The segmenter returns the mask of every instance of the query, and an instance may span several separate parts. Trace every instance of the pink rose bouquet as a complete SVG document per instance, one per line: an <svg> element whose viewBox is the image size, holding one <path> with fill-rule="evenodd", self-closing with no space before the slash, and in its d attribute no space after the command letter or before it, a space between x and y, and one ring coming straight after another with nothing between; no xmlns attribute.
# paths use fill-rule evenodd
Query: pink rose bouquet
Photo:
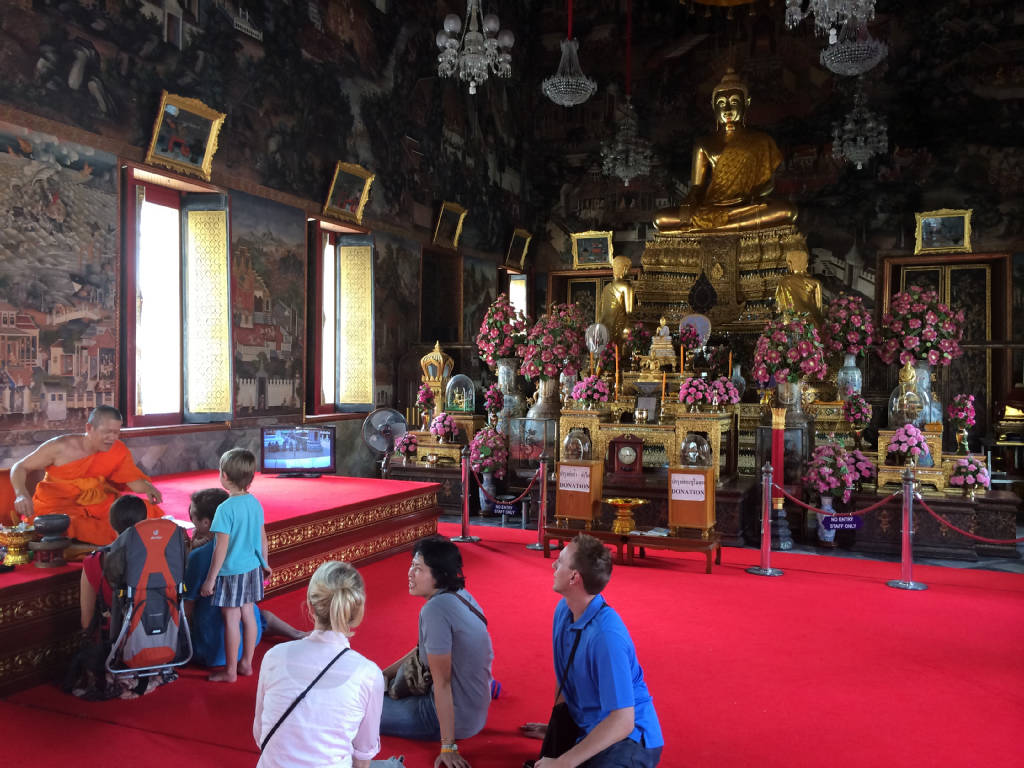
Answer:
<svg viewBox="0 0 1024 768"><path fill-rule="evenodd" d="M865 480L870 480L877 476L877 468L873 461L864 454L858 449L854 449L846 452L848 465L852 473L854 473L858 482Z"/></svg>
<svg viewBox="0 0 1024 768"><path fill-rule="evenodd" d="M573 387L571 394L572 399L578 402L592 403L601 402L608 402L610 394L609 388L606 382L597 376L592 375L584 378L576 383Z"/></svg>
<svg viewBox="0 0 1024 768"><path fill-rule="evenodd" d="M930 454L930 449L922 432L911 423L898 428L891 438L887 448L887 454L893 455L904 460L909 457L916 459L921 456Z"/></svg>
<svg viewBox="0 0 1024 768"><path fill-rule="evenodd" d="M430 433L439 438L453 440L457 437L458 431L458 427L454 417L444 412L440 412L432 421L429 428Z"/></svg>
<svg viewBox="0 0 1024 768"><path fill-rule="evenodd" d="M534 324L529 331L525 343L519 348L523 361L519 372L529 379L558 379L561 373L572 375L579 371L581 354L584 347L583 329L584 323L581 312L575 304L556 304Z"/></svg>
<svg viewBox="0 0 1024 768"><path fill-rule="evenodd" d="M474 471L479 472L491 471L499 479L505 476L508 456L508 452L503 435L492 427L486 426L475 433L470 445L470 465Z"/></svg>
<svg viewBox="0 0 1024 768"><path fill-rule="evenodd" d="M712 404L717 400L718 396L706 379L695 377L690 377L683 380L681 384L678 398L680 403L691 405L698 405L702 403Z"/></svg>
<svg viewBox="0 0 1024 768"><path fill-rule="evenodd" d="M503 410L504 404L504 396L498 384L494 383L489 386L485 392L484 397L484 409L487 414L498 414Z"/></svg>
<svg viewBox="0 0 1024 768"><path fill-rule="evenodd" d="M652 338L652 332L641 322L637 322L632 327L626 328L623 335L622 348L620 351L620 364L629 359L635 354L646 355L649 351Z"/></svg>
<svg viewBox="0 0 1024 768"><path fill-rule="evenodd" d="M805 469L803 480L804 486L822 496L840 496L844 503L848 502L856 486L859 476L851 467L850 458L846 450L839 443L824 443L816 447Z"/></svg>
<svg viewBox="0 0 1024 768"><path fill-rule="evenodd" d="M864 307L863 300L858 296L849 296L841 294L829 304L822 331L822 342L826 350L847 354L860 355L874 342L874 329L871 313Z"/></svg>
<svg viewBox="0 0 1024 768"><path fill-rule="evenodd" d="M398 437L395 441L394 446L395 451L401 455L407 457L417 453L418 445L418 440L416 435L411 432L406 432Z"/></svg>
<svg viewBox="0 0 1024 768"><path fill-rule="evenodd" d="M947 410L947 414L955 430L961 430L975 425L976 421L975 409L973 404L975 399L973 395L961 393L956 395L953 399Z"/></svg>
<svg viewBox="0 0 1024 768"><path fill-rule="evenodd" d="M739 403L740 399L739 391L729 378L722 376L712 381L710 384L713 394L717 399L718 403L723 404L734 404Z"/></svg>
<svg viewBox="0 0 1024 768"><path fill-rule="evenodd" d="M689 324L681 325L679 336L680 349L690 351L701 346L700 334L696 327Z"/></svg>
<svg viewBox="0 0 1024 768"><path fill-rule="evenodd" d="M908 290L895 294L892 298L889 312L882 314L878 353L885 363L925 361L932 365L948 365L963 353L960 345L966 315L963 310L954 313L950 307L938 301L938 294L934 291L927 291L918 286L911 286Z"/></svg>
<svg viewBox="0 0 1024 768"><path fill-rule="evenodd" d="M767 322L756 344L752 377L762 385L767 385L772 377L778 382L784 380L796 383L803 376L812 377L823 380L827 372L822 343L815 328L804 313L787 312Z"/></svg>
<svg viewBox="0 0 1024 768"><path fill-rule="evenodd" d="M991 481L987 467L972 455L956 460L949 481L951 485L958 487L973 487L980 486L989 489Z"/></svg>
<svg viewBox="0 0 1024 768"><path fill-rule="evenodd" d="M493 369L498 358L512 357L518 354L517 349L526 341L527 319L523 313L513 307L507 295L502 292L488 308L476 339L479 354L486 364Z"/></svg>
<svg viewBox="0 0 1024 768"><path fill-rule="evenodd" d="M416 400L416 404L420 411L428 415L433 411L435 404L434 393L430 386L423 382L418 389Z"/></svg>
<svg viewBox="0 0 1024 768"><path fill-rule="evenodd" d="M862 396L858 394L850 394L844 402L842 410L844 420L851 425L866 425L870 423L872 416L873 409L869 402Z"/></svg>

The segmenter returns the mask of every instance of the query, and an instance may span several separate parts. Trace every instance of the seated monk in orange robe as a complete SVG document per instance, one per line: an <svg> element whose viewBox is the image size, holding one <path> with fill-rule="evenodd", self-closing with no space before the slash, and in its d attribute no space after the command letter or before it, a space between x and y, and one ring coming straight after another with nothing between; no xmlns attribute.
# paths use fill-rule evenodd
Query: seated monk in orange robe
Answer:
<svg viewBox="0 0 1024 768"><path fill-rule="evenodd" d="M117 537L109 521L109 507L125 489L147 495L147 517L160 517L164 514L156 505L162 501L161 494L135 464L126 446L118 438L122 422L120 412L109 406L99 406L90 414L85 434L62 435L48 441L12 466L10 477L16 496L15 511L31 521L38 515L63 512L72 518L67 536L96 546L109 544ZM29 495L26 483L29 471L46 469L46 476L38 484L33 495Z"/></svg>

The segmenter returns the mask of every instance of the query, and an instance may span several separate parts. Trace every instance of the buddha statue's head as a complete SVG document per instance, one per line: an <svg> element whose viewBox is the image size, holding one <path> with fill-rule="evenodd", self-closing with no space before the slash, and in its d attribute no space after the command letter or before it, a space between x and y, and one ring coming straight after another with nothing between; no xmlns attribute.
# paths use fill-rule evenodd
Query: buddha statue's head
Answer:
<svg viewBox="0 0 1024 768"><path fill-rule="evenodd" d="M728 68L722 79L713 89L711 100L716 119L718 125L731 129L744 123L745 114L750 102L747 86L739 76L732 68Z"/></svg>
<svg viewBox="0 0 1024 768"><path fill-rule="evenodd" d="M625 277L633 264L629 256L615 256L612 261L613 276L617 279L621 279Z"/></svg>
<svg viewBox="0 0 1024 768"><path fill-rule="evenodd" d="M802 274L806 272L808 265L808 255L805 250L798 248L794 248L786 251L785 258L788 267L793 274Z"/></svg>

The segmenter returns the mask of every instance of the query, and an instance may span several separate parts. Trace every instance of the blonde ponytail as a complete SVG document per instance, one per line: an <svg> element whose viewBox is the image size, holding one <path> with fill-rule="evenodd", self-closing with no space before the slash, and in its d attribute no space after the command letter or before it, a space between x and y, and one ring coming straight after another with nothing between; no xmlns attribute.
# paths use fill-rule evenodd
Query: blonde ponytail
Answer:
<svg viewBox="0 0 1024 768"><path fill-rule="evenodd" d="M311 615L319 629L328 629L351 636L354 630L362 621L365 607L365 587L362 577L353 566L345 562L330 561L321 565L312 576L308 588L307 599Z"/></svg>

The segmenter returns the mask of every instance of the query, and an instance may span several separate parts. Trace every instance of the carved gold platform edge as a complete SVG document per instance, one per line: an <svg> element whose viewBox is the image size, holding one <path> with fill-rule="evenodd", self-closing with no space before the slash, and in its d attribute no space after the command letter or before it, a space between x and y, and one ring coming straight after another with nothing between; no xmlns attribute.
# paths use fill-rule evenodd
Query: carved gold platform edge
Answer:
<svg viewBox="0 0 1024 768"><path fill-rule="evenodd" d="M75 632L70 632L58 640L39 644L24 648L20 648L8 653L0 655L0 691L15 688L13 684L20 679L41 680L47 675L47 671L63 670L68 660L78 648L81 636Z"/></svg>
<svg viewBox="0 0 1024 768"><path fill-rule="evenodd" d="M368 558L411 543L417 540L437 533L437 519L422 522L324 552L279 567L274 570L268 592L283 591L307 582L319 566L325 562L336 560L352 563L357 563Z"/></svg>
<svg viewBox="0 0 1024 768"><path fill-rule="evenodd" d="M22 594L6 599L0 597L0 629L12 624L24 622L51 615L64 610L78 609L79 603L79 587L80 579L79 572L68 573L67 583L63 583L52 591L27 595Z"/></svg>
<svg viewBox="0 0 1024 768"><path fill-rule="evenodd" d="M431 492L399 500L341 512L331 516L267 531L268 549L273 553L282 551L352 530L402 516L437 507L437 492Z"/></svg>

